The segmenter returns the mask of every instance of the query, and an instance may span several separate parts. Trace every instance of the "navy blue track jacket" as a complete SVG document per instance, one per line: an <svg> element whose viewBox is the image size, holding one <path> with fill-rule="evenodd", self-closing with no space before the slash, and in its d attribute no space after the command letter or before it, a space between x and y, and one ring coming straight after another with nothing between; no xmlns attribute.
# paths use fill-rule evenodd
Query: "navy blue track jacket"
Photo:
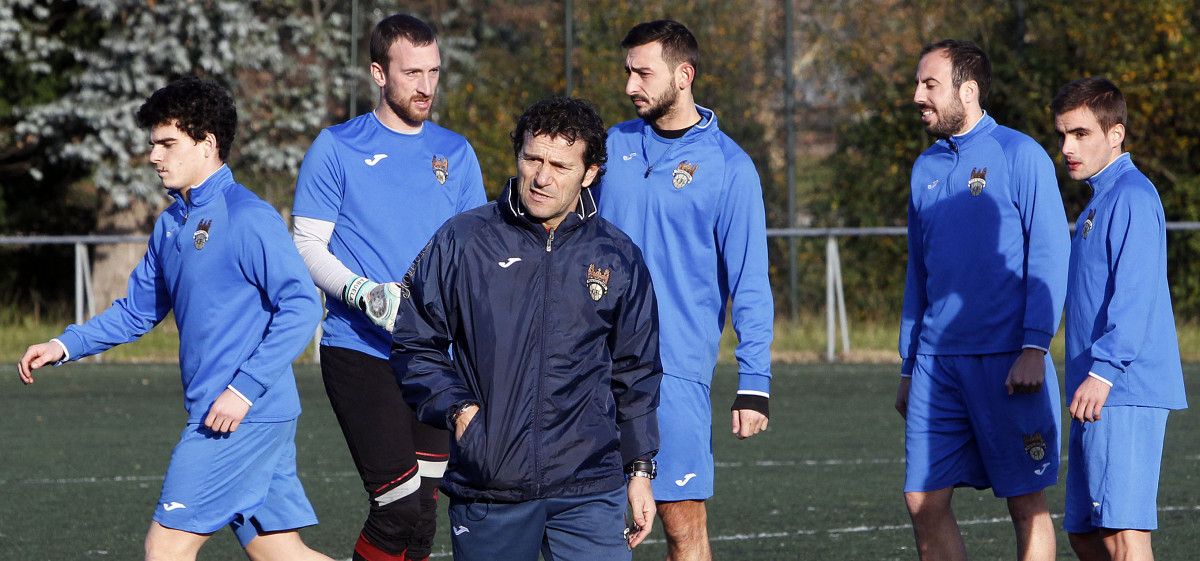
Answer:
<svg viewBox="0 0 1200 561"><path fill-rule="evenodd" d="M610 491L624 485L623 466L635 459L652 457L658 449L657 405L661 373L656 305L650 277L638 248L622 231L596 215L590 191L583 192L579 206L552 232L524 217L514 179L497 201L453 217L439 230L409 272L394 334L391 361L406 399L422 422L452 430L447 414L464 403L477 402L481 408L452 450L442 489L453 496L512 502Z"/></svg>

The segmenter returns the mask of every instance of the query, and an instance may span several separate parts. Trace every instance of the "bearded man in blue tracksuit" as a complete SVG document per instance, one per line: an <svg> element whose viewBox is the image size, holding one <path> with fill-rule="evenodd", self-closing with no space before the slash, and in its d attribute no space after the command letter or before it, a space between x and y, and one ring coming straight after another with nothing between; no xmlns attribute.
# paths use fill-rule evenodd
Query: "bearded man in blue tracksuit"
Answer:
<svg viewBox="0 0 1200 561"><path fill-rule="evenodd" d="M418 421L405 403L387 361L400 293L399 283L415 256L447 218L487 202L475 152L464 137L429 121L441 73L440 51L434 29L418 18L398 13L379 21L372 34L370 71L380 95L374 110L321 131L306 154L298 176L293 210L296 244L317 285L325 292L328 311L321 341L321 368L326 391L367 494L369 510L353 549L352 561L422 561L429 556L435 531L437 487L446 465L449 435Z"/></svg>
<svg viewBox="0 0 1200 561"><path fill-rule="evenodd" d="M455 560L536 560L540 550L546 560L630 560L631 551L650 531L655 509L650 483L655 474L653 457L658 448L657 404L661 374L654 290L637 246L619 230L598 216L588 188L599 178L606 158L604 125L592 106L576 98L551 97L534 104L520 117L512 137L518 172L495 202L449 219L419 256L406 280L390 358L407 400L423 422L454 431L449 465L441 486L448 497ZM627 502L634 512L627 540L623 518Z"/></svg>
<svg viewBox="0 0 1200 561"><path fill-rule="evenodd" d="M668 543L668 557L677 561L710 560L705 502L713 493L714 471L710 388L726 314L726 304L732 296L732 319L739 341L736 352L739 368L738 390L732 406L731 433L744 439L767 429L774 305L768 277L765 212L759 177L749 156L719 129L715 112L695 104L691 90L699 63L699 45L690 31L677 21L661 20L639 24L630 30L620 45L626 50L627 92L641 118L616 125L609 131L608 152L614 156L598 193L600 214L628 233L644 253L658 295L664 373L660 416L662 443L658 459L664 478L655 481L654 490Z"/></svg>
<svg viewBox="0 0 1200 561"><path fill-rule="evenodd" d="M898 346L903 363L895 407L905 416L906 479L904 489L921 559L964 560L967 553L950 505L955 487L992 488L995 495L1006 499L1017 537L1018 558L1025 560L1049 560L1055 557L1054 529L1042 490L1056 483L1059 464L1059 405L1056 374L1047 350L1058 325L1065 293L1068 246L1066 219L1051 160L1037 141L997 123L982 110L991 80L990 65L984 52L970 42L947 40L924 47L917 69L914 99L927 132L939 139L913 164L908 221L909 259Z"/></svg>
<svg viewBox="0 0 1200 561"><path fill-rule="evenodd" d="M1066 304L1066 392L1071 418L1065 516L1063 522L1077 556L1082 560L1152 559L1150 531L1157 528L1157 491L1168 411L1186 408L1186 397L1167 276L1165 215L1156 188L1123 151L1128 109L1120 89L1104 78L1086 78L1064 85L1051 104L1062 151L1070 178L1087 182L1094 195L1079 217L1072 242Z"/></svg>
<svg viewBox="0 0 1200 561"><path fill-rule="evenodd" d="M318 523L296 474L295 429L301 407L290 363L304 350L322 314L317 293L277 211L234 180L226 161L236 132L236 109L227 91L212 82L186 77L155 92L137 111L137 123L150 131L150 161L175 202L157 219L144 257L131 274L126 296L83 325L71 325L55 339L29 348L18 365L23 382L33 383L32 371L45 365L79 359L139 338L173 311L180 337L180 366L188 421L172 454L145 545L146 559L192 559L212 533L229 525L251 559L329 560L304 546L296 529Z"/></svg>

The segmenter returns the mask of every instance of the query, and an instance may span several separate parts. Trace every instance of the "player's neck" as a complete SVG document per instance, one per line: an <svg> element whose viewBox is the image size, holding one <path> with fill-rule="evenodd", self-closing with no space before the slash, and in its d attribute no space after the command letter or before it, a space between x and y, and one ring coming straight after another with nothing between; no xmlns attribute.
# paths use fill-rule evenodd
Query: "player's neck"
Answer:
<svg viewBox="0 0 1200 561"><path fill-rule="evenodd" d="M403 134L415 134L420 132L423 128L424 121L412 122L402 118L390 109L385 102L381 102L380 105L375 108L374 113L377 119L387 128Z"/></svg>
<svg viewBox="0 0 1200 561"><path fill-rule="evenodd" d="M967 110L966 121L965 121L962 128L952 136L961 136L966 134L973 130L983 118L984 114L983 109L971 108L974 110Z"/></svg>
<svg viewBox="0 0 1200 561"><path fill-rule="evenodd" d="M668 112L651 124L658 130L669 131L685 129L695 125L700 121L700 115L696 108L694 100L689 90L680 93L677 101Z"/></svg>

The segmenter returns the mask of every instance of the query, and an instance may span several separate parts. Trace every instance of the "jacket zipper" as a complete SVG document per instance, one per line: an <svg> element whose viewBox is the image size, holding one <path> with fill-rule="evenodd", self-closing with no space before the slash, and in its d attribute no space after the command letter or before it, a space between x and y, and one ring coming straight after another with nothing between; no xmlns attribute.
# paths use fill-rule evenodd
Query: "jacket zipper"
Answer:
<svg viewBox="0 0 1200 561"><path fill-rule="evenodd" d="M540 449L541 430L540 421L542 406L542 391L545 374L546 351L547 311L549 304L550 285L552 281L552 265L549 255L545 261L547 275L543 275L544 284L543 291L543 304L541 312L542 319L541 338L541 351L539 361L539 372L535 392L534 424L533 429L535 435L533 439L534 455L534 471L536 475L534 483L534 496L539 498L544 477L541 464ZM551 253L555 229L549 229L546 245L546 252Z"/></svg>

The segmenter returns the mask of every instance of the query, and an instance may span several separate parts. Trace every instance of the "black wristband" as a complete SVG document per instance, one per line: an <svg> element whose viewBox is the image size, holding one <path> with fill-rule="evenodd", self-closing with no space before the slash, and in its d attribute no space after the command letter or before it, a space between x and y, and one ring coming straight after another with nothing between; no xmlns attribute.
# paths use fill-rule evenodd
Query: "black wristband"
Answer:
<svg viewBox="0 0 1200 561"><path fill-rule="evenodd" d="M768 406L769 398L764 396L744 394L738 394L733 403L731 410L753 410L769 418L769 410Z"/></svg>
<svg viewBox="0 0 1200 561"><path fill-rule="evenodd" d="M643 477L653 480L657 475L657 464L654 459L646 460L638 459L629 463L625 468L625 474L630 477L636 476Z"/></svg>

